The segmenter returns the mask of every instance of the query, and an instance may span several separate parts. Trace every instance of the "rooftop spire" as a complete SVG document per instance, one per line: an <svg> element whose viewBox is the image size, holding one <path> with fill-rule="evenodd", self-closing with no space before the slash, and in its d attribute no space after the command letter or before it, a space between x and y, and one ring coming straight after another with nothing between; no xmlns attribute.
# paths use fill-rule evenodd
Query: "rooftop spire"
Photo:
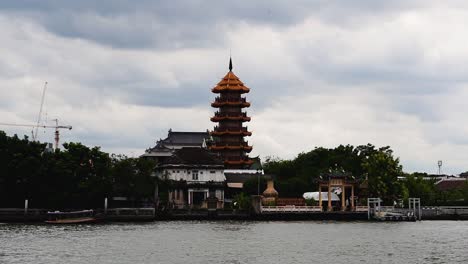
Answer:
<svg viewBox="0 0 468 264"><path fill-rule="evenodd" d="M229 65L229 71L232 71L232 60L230 56Z"/></svg>

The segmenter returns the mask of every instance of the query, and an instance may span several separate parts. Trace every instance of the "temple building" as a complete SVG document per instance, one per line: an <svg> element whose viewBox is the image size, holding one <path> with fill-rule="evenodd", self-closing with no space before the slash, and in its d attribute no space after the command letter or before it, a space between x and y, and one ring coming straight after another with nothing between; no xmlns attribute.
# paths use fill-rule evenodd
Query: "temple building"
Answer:
<svg viewBox="0 0 468 264"><path fill-rule="evenodd" d="M218 109L210 120L218 124L211 133L213 141L209 148L213 152L218 153L223 160L226 169L247 169L255 162L248 157L247 153L251 152L252 148L245 139L246 136L251 136L251 132L243 124L252 120L243 109L249 107L250 103L242 95L247 93L251 90L244 85L242 81L232 72L232 60L230 60L229 67L229 71L222 79L212 90L213 93L218 94L211 106Z"/></svg>
<svg viewBox="0 0 468 264"><path fill-rule="evenodd" d="M222 208L224 205L224 191L225 181L223 161L218 158L216 154L211 153L207 149L195 147L186 147L175 150L171 156L164 160L164 162L157 165L156 170L156 178L170 182L170 189L168 193L168 202L175 208L208 208L208 200L215 200L215 208Z"/></svg>
<svg viewBox="0 0 468 264"><path fill-rule="evenodd" d="M141 157L153 159L157 163L164 163L165 160L173 155L174 151L183 148L187 147L206 148L210 141L211 137L208 130L205 132L185 132L173 131L169 128L168 135L165 139L161 139L157 141L155 146L146 150L144 154Z"/></svg>

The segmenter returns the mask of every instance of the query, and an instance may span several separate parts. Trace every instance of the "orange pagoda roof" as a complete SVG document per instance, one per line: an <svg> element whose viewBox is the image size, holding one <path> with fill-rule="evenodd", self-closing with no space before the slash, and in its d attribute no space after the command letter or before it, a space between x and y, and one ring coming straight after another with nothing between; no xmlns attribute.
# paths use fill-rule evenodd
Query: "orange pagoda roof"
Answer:
<svg viewBox="0 0 468 264"><path fill-rule="evenodd" d="M229 71L223 78L212 90L213 93L220 93L226 91L237 91L243 93L247 93L251 90L250 89L244 85L242 81L231 71Z"/></svg>

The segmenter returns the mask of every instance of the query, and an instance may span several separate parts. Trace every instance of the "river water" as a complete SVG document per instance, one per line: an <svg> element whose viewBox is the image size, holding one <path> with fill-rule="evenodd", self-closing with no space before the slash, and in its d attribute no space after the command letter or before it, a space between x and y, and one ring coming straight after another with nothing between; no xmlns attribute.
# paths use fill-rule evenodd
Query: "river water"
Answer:
<svg viewBox="0 0 468 264"><path fill-rule="evenodd" d="M244 222L234 221L212 222L185 222L118 223L91 225L63 226L8 224L0 224L0 263L174 263L194 264L202 263L348 263L468 263L468 221L435 221L384 223L352 222Z"/></svg>

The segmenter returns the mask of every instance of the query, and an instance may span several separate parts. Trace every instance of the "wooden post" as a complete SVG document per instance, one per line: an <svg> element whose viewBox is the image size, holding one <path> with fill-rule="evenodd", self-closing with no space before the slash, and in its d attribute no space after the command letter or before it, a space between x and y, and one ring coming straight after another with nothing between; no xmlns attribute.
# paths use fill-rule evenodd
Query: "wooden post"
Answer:
<svg viewBox="0 0 468 264"><path fill-rule="evenodd" d="M355 208L354 201L354 185L352 185L351 188L351 209L353 212Z"/></svg>
<svg viewBox="0 0 468 264"><path fill-rule="evenodd" d="M321 186L319 183L319 205L321 209L322 212L322 199L321 190Z"/></svg>
<svg viewBox="0 0 468 264"><path fill-rule="evenodd" d="M342 200L341 211L345 211L346 210L345 195L345 187L343 183L342 188Z"/></svg>
<svg viewBox="0 0 468 264"><path fill-rule="evenodd" d="M332 206L331 191L331 186L329 181L328 186L328 206L327 211L332 211Z"/></svg>

